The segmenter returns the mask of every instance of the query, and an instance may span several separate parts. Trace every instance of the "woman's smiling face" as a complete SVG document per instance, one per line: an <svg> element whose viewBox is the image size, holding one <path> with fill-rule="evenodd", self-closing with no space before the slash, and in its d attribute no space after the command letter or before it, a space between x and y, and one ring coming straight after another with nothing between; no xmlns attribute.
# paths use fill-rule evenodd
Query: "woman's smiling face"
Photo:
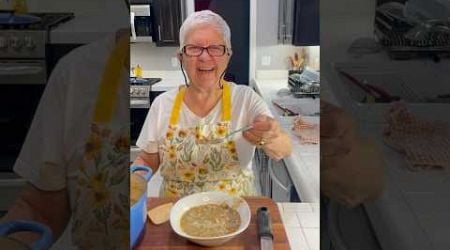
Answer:
<svg viewBox="0 0 450 250"><path fill-rule="evenodd" d="M222 56L211 56L205 48L199 56L189 56L183 53L182 58L183 66L186 71L191 84L193 84L198 87L205 88L210 88L215 86L219 86L219 79L229 63L231 52L230 55L227 48ZM194 45L200 47L217 46L225 46L225 42L221 33L212 25L205 24L197 27L188 32L186 37L185 44L188 46ZM210 54L214 54L211 50Z"/></svg>

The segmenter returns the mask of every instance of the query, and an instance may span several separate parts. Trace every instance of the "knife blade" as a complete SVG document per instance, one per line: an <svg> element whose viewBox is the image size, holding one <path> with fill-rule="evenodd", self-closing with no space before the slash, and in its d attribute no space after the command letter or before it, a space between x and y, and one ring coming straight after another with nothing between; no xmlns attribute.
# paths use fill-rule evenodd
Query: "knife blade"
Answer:
<svg viewBox="0 0 450 250"><path fill-rule="evenodd" d="M258 236L260 239L260 246L262 250L273 250L273 239L272 228L269 210L267 207L259 207L257 211Z"/></svg>

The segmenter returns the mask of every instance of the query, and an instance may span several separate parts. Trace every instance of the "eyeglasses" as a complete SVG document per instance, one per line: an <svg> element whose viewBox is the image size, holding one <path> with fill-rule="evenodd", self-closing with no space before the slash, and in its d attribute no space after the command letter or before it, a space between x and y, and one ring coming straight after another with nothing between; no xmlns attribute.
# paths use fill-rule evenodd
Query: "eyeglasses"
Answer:
<svg viewBox="0 0 450 250"><path fill-rule="evenodd" d="M222 56L226 53L227 49L225 45L211 45L207 47L203 47L194 45L185 45L182 50L185 55L192 57L198 57L202 54L205 49L209 55L213 57L218 57Z"/></svg>

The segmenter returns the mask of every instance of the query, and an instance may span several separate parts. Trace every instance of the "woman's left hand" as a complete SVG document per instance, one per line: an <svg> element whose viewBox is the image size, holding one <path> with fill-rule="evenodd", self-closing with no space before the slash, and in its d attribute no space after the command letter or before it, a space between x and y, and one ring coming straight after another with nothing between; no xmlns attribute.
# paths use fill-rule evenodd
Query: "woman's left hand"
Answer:
<svg viewBox="0 0 450 250"><path fill-rule="evenodd" d="M278 122L272 118L264 115L257 115L252 124L253 128L243 133L243 137L252 144L259 147L263 148L266 153L272 158L276 159L280 159L287 155L289 155L291 151L291 144L290 139L287 134L282 131Z"/></svg>

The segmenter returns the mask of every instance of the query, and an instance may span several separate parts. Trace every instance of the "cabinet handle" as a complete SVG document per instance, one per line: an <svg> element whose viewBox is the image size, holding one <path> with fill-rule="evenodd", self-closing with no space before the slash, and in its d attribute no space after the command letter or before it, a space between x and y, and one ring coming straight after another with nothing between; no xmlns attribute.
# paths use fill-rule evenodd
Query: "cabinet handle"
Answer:
<svg viewBox="0 0 450 250"><path fill-rule="evenodd" d="M185 19L186 6L185 5L185 0L180 0L180 7L181 21L182 23Z"/></svg>
<svg viewBox="0 0 450 250"><path fill-rule="evenodd" d="M281 181L279 181L275 174L274 174L272 165L272 160L269 160L268 169L269 175L271 180L272 180L285 191L288 192L290 192L291 188L292 185L288 185L287 187L282 184Z"/></svg>
<svg viewBox="0 0 450 250"><path fill-rule="evenodd" d="M160 25L158 25L158 40L162 40L161 36L161 32Z"/></svg>

